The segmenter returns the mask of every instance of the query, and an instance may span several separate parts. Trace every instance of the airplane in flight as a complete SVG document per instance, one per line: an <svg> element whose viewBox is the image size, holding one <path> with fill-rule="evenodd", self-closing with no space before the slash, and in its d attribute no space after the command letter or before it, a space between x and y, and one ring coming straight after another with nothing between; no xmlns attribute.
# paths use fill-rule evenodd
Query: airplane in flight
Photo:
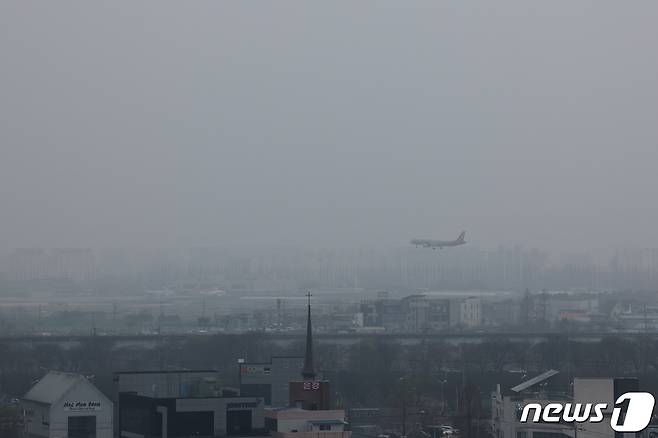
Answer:
<svg viewBox="0 0 658 438"><path fill-rule="evenodd" d="M465 238L465 231L460 234L456 240L450 241L446 241L423 239L415 239L411 240L411 244L415 245L417 247L421 246L427 248L432 248L434 251L436 248L443 249L443 247L449 247L462 245L466 243Z"/></svg>

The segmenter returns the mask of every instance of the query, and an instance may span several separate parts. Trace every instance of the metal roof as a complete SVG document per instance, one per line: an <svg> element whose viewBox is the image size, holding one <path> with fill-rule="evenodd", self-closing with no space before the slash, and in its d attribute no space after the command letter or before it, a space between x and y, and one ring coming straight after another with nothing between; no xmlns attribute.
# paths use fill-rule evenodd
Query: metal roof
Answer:
<svg viewBox="0 0 658 438"><path fill-rule="evenodd" d="M66 373L51 371L31 388L22 399L48 404L52 404L56 402L77 383L85 378L77 374Z"/></svg>
<svg viewBox="0 0 658 438"><path fill-rule="evenodd" d="M559 371L551 369L518 385L511 388L511 390L518 393L523 391L551 377L559 373Z"/></svg>
<svg viewBox="0 0 658 438"><path fill-rule="evenodd" d="M324 419L320 419L316 420L309 420L310 423L318 425L322 425L343 424L347 424L348 423L343 420L337 419L330 419L322 420Z"/></svg>

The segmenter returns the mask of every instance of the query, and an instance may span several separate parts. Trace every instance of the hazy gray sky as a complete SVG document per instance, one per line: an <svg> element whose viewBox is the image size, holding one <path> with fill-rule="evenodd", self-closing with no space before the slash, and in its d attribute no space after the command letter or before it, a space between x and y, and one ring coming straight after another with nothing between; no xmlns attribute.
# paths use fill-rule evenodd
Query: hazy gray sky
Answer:
<svg viewBox="0 0 658 438"><path fill-rule="evenodd" d="M514 242L544 247L571 249L620 245L658 246L658 50L658 2L581 1L379 2L87 2L34 2L4 0L0 5L0 212L0 246L181 246L222 243L328 245L404 244L412 237L452 238L466 228L469 240L482 247Z"/></svg>

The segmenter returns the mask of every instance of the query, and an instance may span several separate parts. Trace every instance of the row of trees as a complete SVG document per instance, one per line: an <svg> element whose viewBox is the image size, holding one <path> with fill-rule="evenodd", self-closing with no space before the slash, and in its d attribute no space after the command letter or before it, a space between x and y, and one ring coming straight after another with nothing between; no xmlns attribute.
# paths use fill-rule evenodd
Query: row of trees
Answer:
<svg viewBox="0 0 658 438"><path fill-rule="evenodd" d="M578 342L561 336L535 344L510 342L503 339L491 342L455 345L437 341L428 341L412 346L374 338L350 345L320 344L316 346L316 364L325 377L331 380L336 404L345 407L387 407L398 410L403 402L416 412L423 411L427 422L436 416L459 413L460 418L487 416L486 402L497 384L512 386L527 378L551 368L560 370L567 381L574 376L638 376L644 390L658 394L658 340L647 338L627 339L608 337L598 342ZM48 344L0 344L0 393L18 396L27 391L32 383L50 369L77 372L92 376L96 385L107 394L112 394L112 373L119 370L172 369L218 369L226 385L237 386L237 358L244 358L250 361L267 361L271 355L298 355L305 350L301 342L282 346L272 343L267 336L256 334L218 335L173 342L164 340L151 348L139 347L118 347L102 337L90 338L87 342L71 347ZM400 386L401 381L405 381L403 393Z"/></svg>

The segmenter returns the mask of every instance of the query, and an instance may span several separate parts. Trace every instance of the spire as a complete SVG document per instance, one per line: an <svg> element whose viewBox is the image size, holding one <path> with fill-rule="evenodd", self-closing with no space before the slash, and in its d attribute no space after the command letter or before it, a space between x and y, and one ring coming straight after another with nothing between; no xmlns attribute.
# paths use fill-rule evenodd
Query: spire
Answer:
<svg viewBox="0 0 658 438"><path fill-rule="evenodd" d="M307 326L306 341L306 347L304 361L304 366L302 371L302 375L304 379L314 379L316 375L314 370L313 361L312 329L311 318L311 292L307 292L308 304Z"/></svg>

